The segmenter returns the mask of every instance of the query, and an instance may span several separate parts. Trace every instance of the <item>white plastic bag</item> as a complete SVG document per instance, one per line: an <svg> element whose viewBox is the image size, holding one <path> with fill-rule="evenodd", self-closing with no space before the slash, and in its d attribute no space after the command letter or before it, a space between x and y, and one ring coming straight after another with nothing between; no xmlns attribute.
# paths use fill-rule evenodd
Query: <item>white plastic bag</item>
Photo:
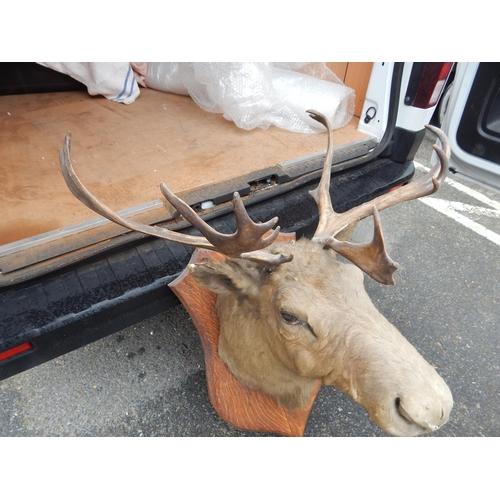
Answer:
<svg viewBox="0 0 500 500"><path fill-rule="evenodd" d="M256 128L266 129L273 125L292 131L305 133L324 132L324 127L309 117L305 110L313 109L322 113L329 118L334 128L340 128L351 120L354 109L354 90L344 85L324 63L149 63L146 78L146 83L148 87L158 90L188 95L203 109L207 111L221 113L227 119L235 122L238 127L248 130Z"/></svg>

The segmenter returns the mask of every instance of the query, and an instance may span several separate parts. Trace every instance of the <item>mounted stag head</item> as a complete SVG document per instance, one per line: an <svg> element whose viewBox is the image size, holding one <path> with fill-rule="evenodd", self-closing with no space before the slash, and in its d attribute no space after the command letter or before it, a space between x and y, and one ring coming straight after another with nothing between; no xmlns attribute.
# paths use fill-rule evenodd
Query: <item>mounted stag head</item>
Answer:
<svg viewBox="0 0 500 500"><path fill-rule="evenodd" d="M311 193L319 208L319 226L312 240L303 239L295 243L276 243L279 227L268 236L263 236L276 224L277 218L261 225L251 221L238 194L234 195L233 204L239 229L232 235L219 234L209 226L187 205L161 184L161 192L182 216L201 232L203 237L186 236L157 226L152 227L123 218L95 198L82 184L74 172L69 158L70 134L66 138L61 156L62 171L69 188L77 198L99 214L130 229L187 245L215 250L231 257L225 263L208 261L189 267L197 282L218 294L217 311L220 322L219 356L243 385L273 396L282 405L293 409L307 404L318 380L343 391L364 407L372 420L388 433L400 436L411 436L434 431L447 421L453 404L451 392L445 382L390 322L378 312L363 287L363 271L382 284L394 284L393 274L397 266L386 253L378 212L395 204L435 193L447 173L449 153L448 138L438 129L428 126L439 138L446 152L434 145L441 163L419 180L341 214L334 213L329 193L333 147L333 133L327 119L318 112L309 111L311 116L325 125L328 131L328 147L319 187ZM374 238L369 244L355 244L335 238L343 229L372 214L374 219ZM339 253L354 264L344 263L336 259Z"/></svg>

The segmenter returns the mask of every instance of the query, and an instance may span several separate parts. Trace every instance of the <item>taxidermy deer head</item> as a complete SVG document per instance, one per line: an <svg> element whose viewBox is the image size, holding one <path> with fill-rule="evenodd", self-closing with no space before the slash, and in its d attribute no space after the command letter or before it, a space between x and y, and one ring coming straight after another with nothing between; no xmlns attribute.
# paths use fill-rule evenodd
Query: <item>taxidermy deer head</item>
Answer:
<svg viewBox="0 0 500 500"><path fill-rule="evenodd" d="M363 406L373 421L390 435L411 436L434 431L447 422L453 403L451 392L445 382L391 323L373 305L363 286L363 272L382 284L394 284L393 274L398 267L387 254L380 224L379 211L405 201L432 194L439 188L448 171L449 145L447 137L438 129L428 126L439 138L444 149L434 145L440 163L418 180L341 214L333 210L329 192L333 151L333 133L327 119L318 112L308 111L311 116L325 125L328 131L328 146L319 187L310 192L319 209L319 225L311 240L303 239L295 243L275 243L279 226L267 235L277 222L277 217L265 223L254 223L250 218L238 193L234 194L233 203L238 229L231 235L221 234L210 227L186 204L161 184L160 189L167 199L203 236L188 236L155 226L149 226L123 218L94 197L82 184L73 170L69 154L71 135L67 135L60 158L64 177L72 193L87 206L99 214L130 229L183 244L217 251L231 258L222 264L208 261L189 267L197 282L218 294L217 308L220 324L219 356L242 384L272 396L282 405L292 409L306 405L318 380L341 390ZM374 218L374 238L369 244L355 244L336 238L343 229L370 215ZM338 261L337 253L349 260L352 264Z"/></svg>

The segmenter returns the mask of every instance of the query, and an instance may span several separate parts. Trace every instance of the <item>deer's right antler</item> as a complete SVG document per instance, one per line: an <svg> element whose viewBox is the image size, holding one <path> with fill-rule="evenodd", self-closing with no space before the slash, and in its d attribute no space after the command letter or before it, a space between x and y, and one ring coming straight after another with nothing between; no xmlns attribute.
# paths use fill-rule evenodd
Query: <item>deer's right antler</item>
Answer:
<svg viewBox="0 0 500 500"><path fill-rule="evenodd" d="M333 131L327 118L319 112L308 110L309 115L324 125L328 131L328 146L321 179L317 188L310 192L318 205L319 221L313 240L323 244L345 257L374 279L383 284L394 284L393 273L397 270L398 266L387 254L379 216L379 211L405 201L414 199L432 194L438 190L447 174L450 154L450 146L448 138L441 130L429 125L425 126L439 137L444 150L437 145L433 146L439 158L439 163L432 168L425 176L394 191L389 192L369 202L364 203L343 213L336 213L332 206L329 190L330 186L331 166L333 155ZM340 231L354 222L361 220L371 215L374 219L374 237L370 243L362 244L340 241L334 238Z"/></svg>
<svg viewBox="0 0 500 500"><path fill-rule="evenodd" d="M63 175L67 185L76 198L92 210L108 219L129 229L186 245L218 251L223 254L230 257L239 257L252 258L252 252L261 250L273 243L279 233L279 226L274 229L269 236L264 236L277 222L277 216L265 223L256 223L251 220L238 193L234 193L233 200L233 206L237 224L237 232L228 235L218 232L201 219L192 208L174 194L162 183L160 187L163 194L185 219L201 232L203 237L182 234L163 228L144 224L124 218L103 203L90 192L82 183L74 171L70 157L71 133L68 133L64 141L63 149L60 153L60 162ZM293 256L268 254L267 264L275 264L291 260ZM256 258L262 260L261 252L257 252Z"/></svg>

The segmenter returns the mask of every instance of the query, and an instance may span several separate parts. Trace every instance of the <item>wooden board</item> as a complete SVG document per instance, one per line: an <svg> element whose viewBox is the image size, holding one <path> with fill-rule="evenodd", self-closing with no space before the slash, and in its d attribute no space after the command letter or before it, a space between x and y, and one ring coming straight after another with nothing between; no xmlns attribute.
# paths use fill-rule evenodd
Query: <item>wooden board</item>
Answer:
<svg viewBox="0 0 500 500"><path fill-rule="evenodd" d="M349 87L353 88L356 94L354 115L359 118L361 115L363 105L365 98L369 80L371 75L373 64L372 62L328 62L327 65L335 74L339 78Z"/></svg>
<svg viewBox="0 0 500 500"><path fill-rule="evenodd" d="M116 210L134 206L160 198L159 183L164 181L177 195L213 183L223 182L236 176L325 149L327 134L299 134L272 127L265 131L259 129L244 131L220 115L203 111L188 97L142 89L140 97L130 107L109 101L102 97L93 97L83 92L70 92L24 95L0 96L0 235L1 245L94 218L95 214L84 206L71 195L62 178L58 157L65 136L68 131L73 133L72 156L75 170L91 191ZM335 132L335 144L344 144L366 137L356 130L357 120L353 120L349 125Z"/></svg>
<svg viewBox="0 0 500 500"><path fill-rule="evenodd" d="M372 69L373 63L360 63L349 63L344 81L346 85L356 90L355 105L354 115L357 117L361 117L362 108L365 100L366 92Z"/></svg>

